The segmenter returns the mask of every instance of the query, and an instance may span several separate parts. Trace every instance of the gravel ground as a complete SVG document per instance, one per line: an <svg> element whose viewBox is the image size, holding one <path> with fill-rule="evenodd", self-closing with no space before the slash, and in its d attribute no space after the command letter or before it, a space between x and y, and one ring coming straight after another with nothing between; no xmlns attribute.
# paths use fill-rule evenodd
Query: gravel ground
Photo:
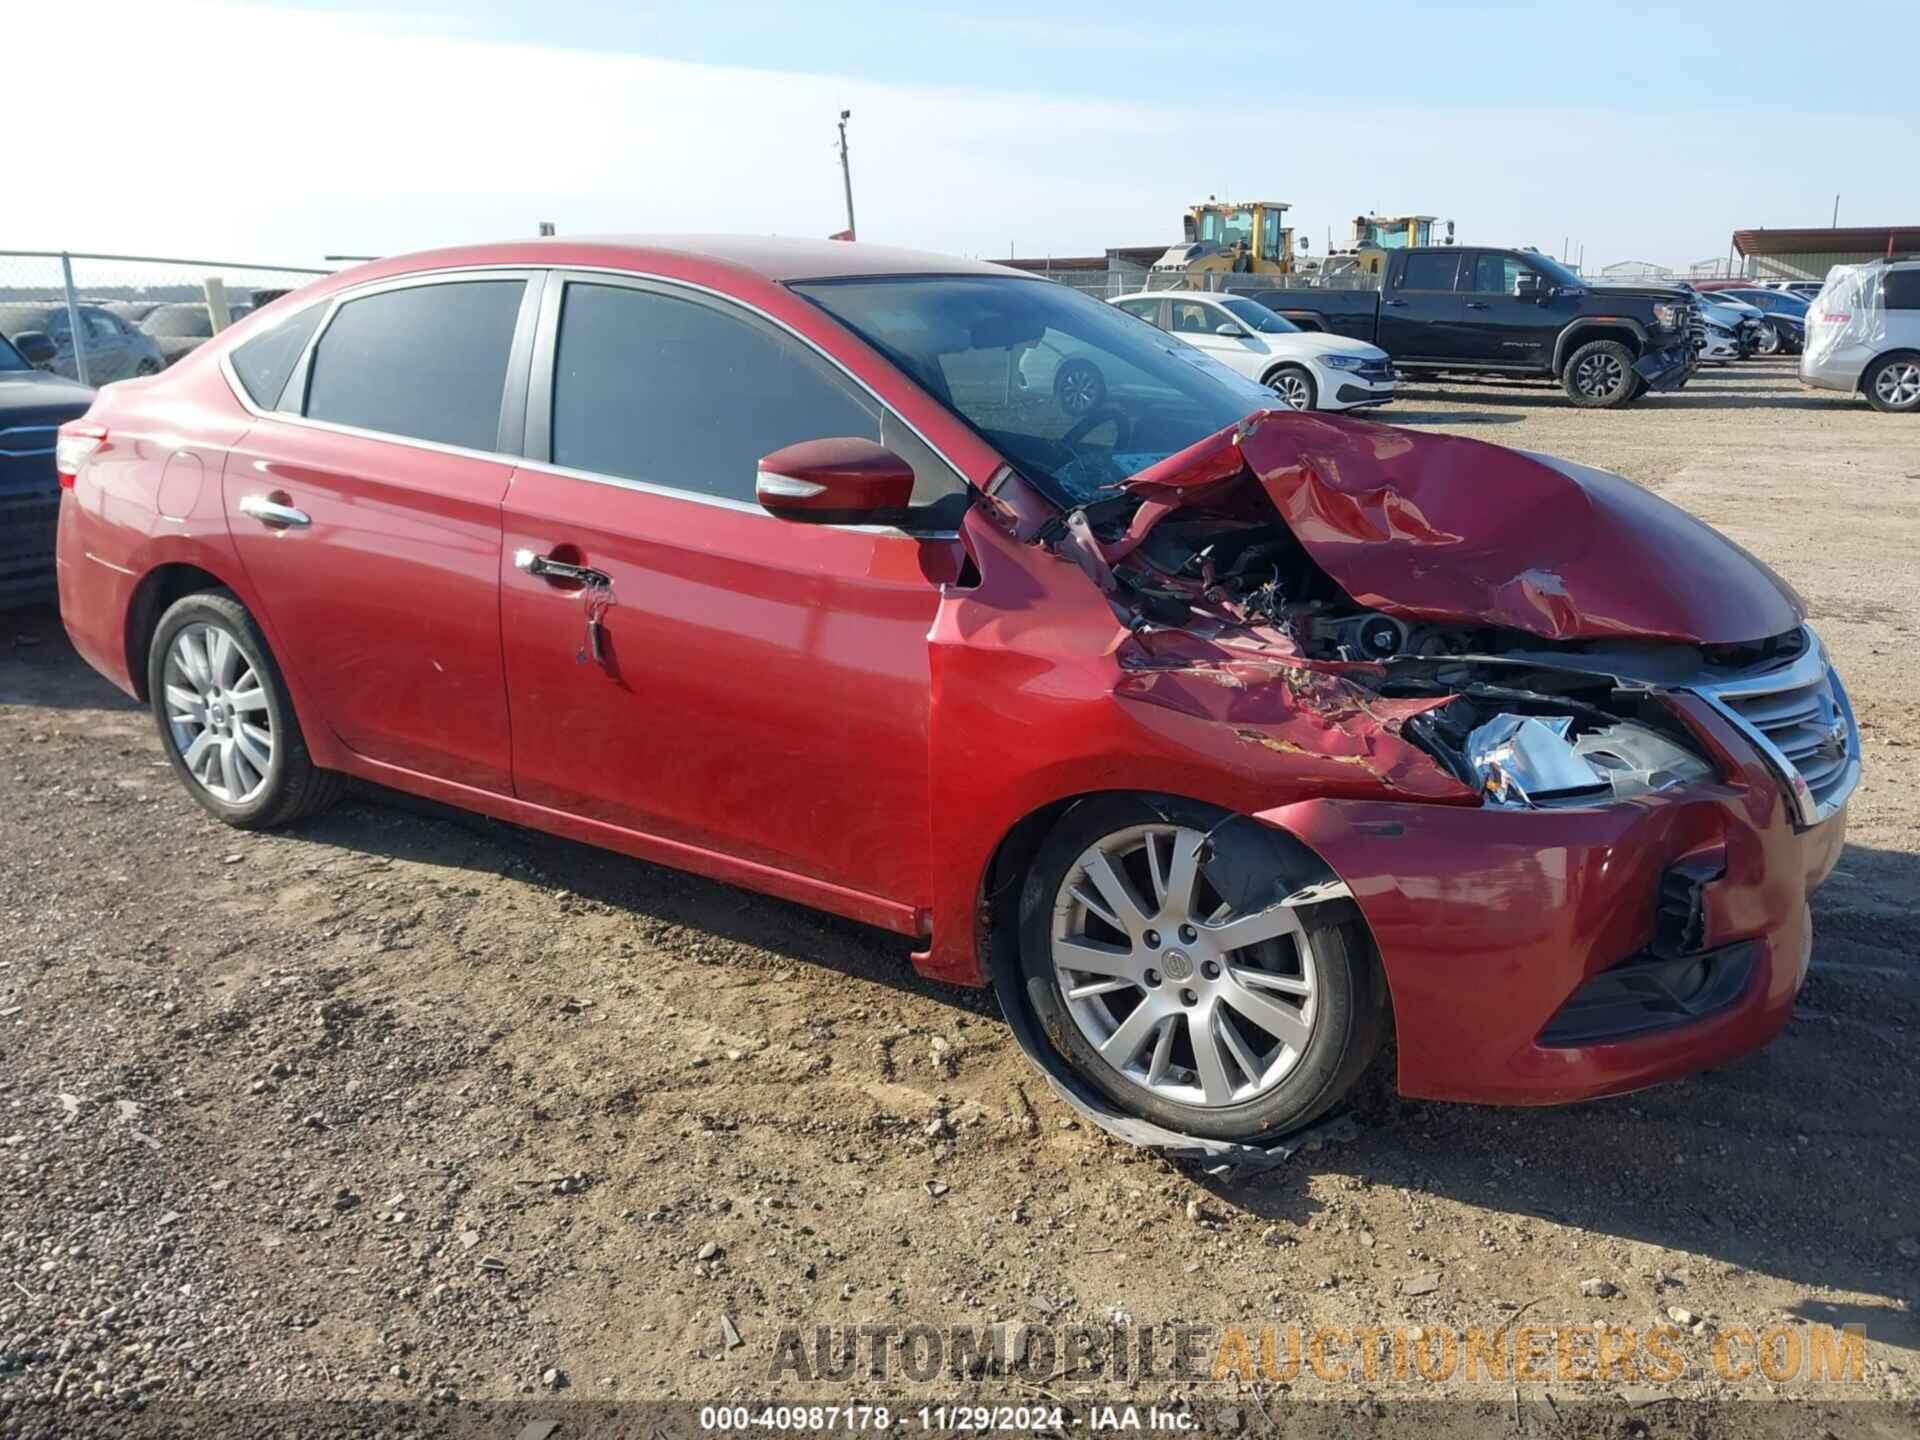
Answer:
<svg viewBox="0 0 1920 1440"><path fill-rule="evenodd" d="M708 882L370 790L300 829L255 837L224 830L179 792L145 715L75 659L50 611L0 616L0 1433L34 1433L57 1399L69 1435L133 1404L185 1400L849 1397L846 1382L771 1381L779 1331L790 1324L1473 1325L1648 1325L1690 1311L1687 1376L1664 1392L1702 1398L1870 1396L1876 1434L1913 1433L1920 1242L1912 1032L1920 1002L1915 626L1920 610L1920 425L1796 388L1789 363L1754 362L1619 413L1576 412L1545 387L1418 386L1383 418L1566 455L1622 472L1715 523L1798 584L1852 688L1870 760L1838 873L1817 898L1815 966L1795 1022L1771 1049L1718 1072L1619 1101L1530 1112L1400 1102L1376 1089L1352 1138L1236 1184L1202 1178L1089 1131L1036 1080L984 998L918 981L898 939ZM1224 1400L1254 1430L1278 1401L1334 1396L1348 1419L1385 1426L1405 1398L1453 1394L1498 1405L1461 1433L1507 1431L1508 1384L1322 1382L1305 1371L1278 1387L942 1375L858 1383L869 1396ZM1706 1361L1715 1327L1804 1321L1866 1325L1865 1382L1842 1388L1718 1379ZM1524 1385L1531 1433L1589 1433L1577 1384ZM1843 1433L1858 1411L1831 1408L1806 1434Z"/></svg>

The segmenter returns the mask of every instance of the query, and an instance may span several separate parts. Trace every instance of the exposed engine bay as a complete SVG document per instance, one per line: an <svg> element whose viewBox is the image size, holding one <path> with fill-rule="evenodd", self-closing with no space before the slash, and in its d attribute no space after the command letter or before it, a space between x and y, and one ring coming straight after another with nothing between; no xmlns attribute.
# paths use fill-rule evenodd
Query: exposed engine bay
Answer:
<svg viewBox="0 0 1920 1440"><path fill-rule="evenodd" d="M1295 700L1311 695L1336 708L1357 705L1489 804L1538 807L1611 801L1711 778L1715 771L1658 690L1789 658L1805 642L1798 626L1735 641L1653 634L1583 609L1567 573L1540 565L1508 575L1481 576L1488 548L1436 503L1362 472L1353 453L1316 454L1299 443L1329 421L1291 416L1254 417L1232 434L1230 448L1198 446L1134 478L1120 493L1075 509L1039 538L1076 562L1101 589L1152 665L1244 664L1257 654L1316 672L1315 686L1288 684ZM1575 466L1554 508L1557 527L1595 523L1594 511L1641 506L1609 488L1630 483ZM1434 605L1394 603L1388 584L1433 594L1451 564L1463 572L1453 589L1486 602L1437 615ZM1634 578L1594 571L1596 597L1626 607ZM1524 469L1526 483L1561 475L1534 457L1474 445ZM1547 556L1572 549L1579 538L1551 528L1530 551ZM1447 446L1475 444L1416 435L1409 443ZM1358 577L1375 587L1364 604L1350 587ZM1196 640L1218 648L1215 662L1193 651ZM1357 426L1334 431L1349 453ZM1772 581L1750 556L1733 554Z"/></svg>

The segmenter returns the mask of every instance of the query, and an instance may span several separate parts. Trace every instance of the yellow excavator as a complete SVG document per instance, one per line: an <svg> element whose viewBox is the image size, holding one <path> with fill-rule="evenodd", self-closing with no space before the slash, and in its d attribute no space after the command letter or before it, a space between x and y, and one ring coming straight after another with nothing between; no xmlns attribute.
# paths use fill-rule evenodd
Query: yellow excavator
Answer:
<svg viewBox="0 0 1920 1440"><path fill-rule="evenodd" d="M1288 203L1271 201L1224 203L1210 196L1208 202L1192 206L1183 217L1184 243L1169 248L1153 268L1156 272L1286 274L1293 272L1293 229L1284 222Z"/></svg>

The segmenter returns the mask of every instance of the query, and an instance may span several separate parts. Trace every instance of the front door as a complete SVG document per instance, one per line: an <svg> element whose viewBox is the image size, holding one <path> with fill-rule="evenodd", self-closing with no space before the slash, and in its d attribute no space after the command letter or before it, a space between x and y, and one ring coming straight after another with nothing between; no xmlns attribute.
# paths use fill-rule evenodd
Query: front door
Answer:
<svg viewBox="0 0 1920 1440"><path fill-rule="evenodd" d="M1492 364L1550 368L1558 330L1548 291L1549 279L1517 257L1493 251L1469 251L1463 283L1465 294L1465 330L1472 357ZM1537 298L1516 294L1524 277L1532 277L1539 287Z"/></svg>
<svg viewBox="0 0 1920 1440"><path fill-rule="evenodd" d="M1196 347L1240 374L1256 379L1267 358L1264 348L1236 318L1218 305L1202 300L1169 297L1168 328L1183 341ZM1220 334L1221 327L1231 327L1232 334Z"/></svg>
<svg viewBox="0 0 1920 1440"><path fill-rule="evenodd" d="M282 399L231 449L222 480L229 528L277 649L340 741L367 760L503 794L510 791L510 751L499 626L500 508L514 460L498 452L512 346L528 298L526 278L491 275L382 288L342 302ZM233 359L244 377L250 358L244 345ZM517 449L518 407L506 429Z"/></svg>
<svg viewBox="0 0 1920 1440"><path fill-rule="evenodd" d="M526 801L592 818L663 842L662 856L698 870L702 853L839 888L847 913L869 913L859 897L918 907L929 894L928 778L929 632L943 583L957 577L962 554L952 533L923 538L880 527L802 525L773 518L752 500L758 458L799 440L852 434L881 441L914 462L922 481L914 500L935 514L961 483L861 389L769 321L667 283L584 277L552 281L536 357L528 430L529 461L516 471L505 504L501 619L511 711L516 794ZM601 573L612 583L605 591L517 565L538 555Z"/></svg>

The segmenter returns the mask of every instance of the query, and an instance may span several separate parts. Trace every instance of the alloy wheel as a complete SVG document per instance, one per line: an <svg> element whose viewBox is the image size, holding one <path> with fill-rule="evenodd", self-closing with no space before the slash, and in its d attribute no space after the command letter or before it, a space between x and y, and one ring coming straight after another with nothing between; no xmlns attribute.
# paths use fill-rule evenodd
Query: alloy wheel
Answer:
<svg viewBox="0 0 1920 1440"><path fill-rule="evenodd" d="M1874 380L1876 396L1890 408L1905 408L1920 403L1920 362L1902 361L1883 366Z"/></svg>
<svg viewBox="0 0 1920 1440"><path fill-rule="evenodd" d="M1624 368L1614 356L1602 353L1589 355L1582 360L1576 370L1575 383L1583 394L1596 397L1612 394L1624 381Z"/></svg>
<svg viewBox="0 0 1920 1440"><path fill-rule="evenodd" d="M1091 413L1102 397L1102 382L1097 371L1090 364L1070 362L1060 373L1058 379L1058 402L1063 412L1076 417Z"/></svg>
<svg viewBox="0 0 1920 1440"><path fill-rule="evenodd" d="M1199 830L1169 823L1120 829L1087 848L1070 868L1056 895L1051 931L1052 964L1069 1014L1085 1039L1121 1079L1159 1099L1207 1109L1242 1103L1269 1092L1297 1066L1309 1044L1318 1015L1319 971L1311 942L1293 909L1274 905L1238 914L1203 875L1199 859L1207 837Z"/></svg>
<svg viewBox="0 0 1920 1440"><path fill-rule="evenodd" d="M1776 328L1770 324L1760 326L1756 348L1760 354L1771 356L1778 353L1782 347L1781 338Z"/></svg>
<svg viewBox="0 0 1920 1440"><path fill-rule="evenodd" d="M1304 376L1296 372L1288 371L1275 377L1271 387L1290 408L1303 411L1311 408L1311 397L1308 382Z"/></svg>
<svg viewBox="0 0 1920 1440"><path fill-rule="evenodd" d="M246 804L266 786L275 744L268 699L260 678L233 635L217 625L197 622L181 629L168 649L164 670L165 702L169 737L190 776L214 797L230 805Z"/></svg>

